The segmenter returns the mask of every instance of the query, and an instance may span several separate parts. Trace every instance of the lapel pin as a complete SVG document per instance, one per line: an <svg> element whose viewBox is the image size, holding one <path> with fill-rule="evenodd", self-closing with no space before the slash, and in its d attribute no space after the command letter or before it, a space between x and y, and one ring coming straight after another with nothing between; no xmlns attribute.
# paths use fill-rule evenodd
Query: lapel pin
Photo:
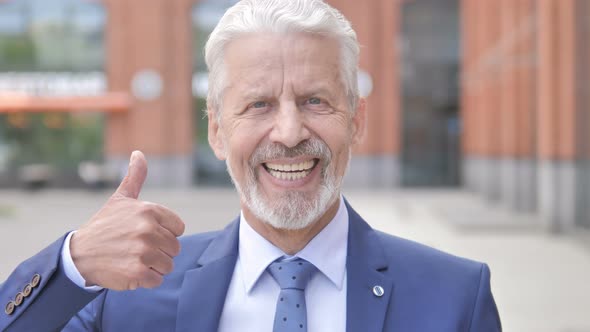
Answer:
<svg viewBox="0 0 590 332"><path fill-rule="evenodd" d="M374 286L372 290L373 290L373 294L378 297L382 297L384 294L384 290L382 286L378 285L377 285L375 286Z"/></svg>

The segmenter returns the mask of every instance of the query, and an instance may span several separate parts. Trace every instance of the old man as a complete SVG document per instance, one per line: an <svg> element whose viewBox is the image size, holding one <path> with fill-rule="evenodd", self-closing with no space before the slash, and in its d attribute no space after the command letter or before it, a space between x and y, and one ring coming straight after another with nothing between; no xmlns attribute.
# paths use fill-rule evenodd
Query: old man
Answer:
<svg viewBox="0 0 590 332"><path fill-rule="evenodd" d="M227 11L211 35L205 48L209 74L208 111L210 144L217 157L225 161L241 200L241 214L222 231L181 237L185 226L178 216L166 207L137 199L147 174L147 161L140 151L132 154L127 175L105 206L76 231L69 233L32 258L22 263L0 287L0 297L6 304L0 316L0 331L17 331L437 331L501 331L500 322L490 288L490 272L485 264L463 259L405 240L373 230L341 195L341 185L353 148L363 137L366 115L365 102L358 95L357 78L359 47L352 25L336 10L320 0L242 0Z"/></svg>

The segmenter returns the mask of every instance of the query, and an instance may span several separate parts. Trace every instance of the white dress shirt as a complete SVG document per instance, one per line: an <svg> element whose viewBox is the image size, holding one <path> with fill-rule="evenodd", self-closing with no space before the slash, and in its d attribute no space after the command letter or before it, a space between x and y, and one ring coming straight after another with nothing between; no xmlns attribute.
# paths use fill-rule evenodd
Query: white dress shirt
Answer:
<svg viewBox="0 0 590 332"><path fill-rule="evenodd" d="M283 256L290 257L259 234L249 225L241 212L239 231L239 252L221 316L218 331L223 332L243 331L272 332L276 305L280 289L279 285L266 270L269 264ZM325 331L346 331L346 261L348 241L348 213L342 197L340 197L339 208L333 220L300 251L295 256L306 260L314 265L318 270L308 283L305 292L308 332ZM86 282L74 265L70 252L70 239L74 232L71 232L66 238L61 254L61 265L69 279L80 287L90 291L101 291L101 287L97 286L85 287Z"/></svg>
<svg viewBox="0 0 590 332"><path fill-rule="evenodd" d="M278 284L266 270L269 264L281 257L287 255L251 228L242 214L240 219L239 238L239 253L222 312L219 328L219 332L248 331L271 332L273 328L275 310L280 288ZM348 212L341 196L339 208L333 220L300 251L295 256L307 260L319 270L308 283L305 292L308 332L327 331L346 331L346 261L348 240Z"/></svg>
<svg viewBox="0 0 590 332"><path fill-rule="evenodd" d="M71 238L76 231L71 231L67 236L64 242L61 253L61 266L66 275L73 283L82 288L88 291L93 292L97 292L103 289L102 287L98 286L90 286L86 287L86 280L84 279L75 265L71 256L70 247Z"/></svg>

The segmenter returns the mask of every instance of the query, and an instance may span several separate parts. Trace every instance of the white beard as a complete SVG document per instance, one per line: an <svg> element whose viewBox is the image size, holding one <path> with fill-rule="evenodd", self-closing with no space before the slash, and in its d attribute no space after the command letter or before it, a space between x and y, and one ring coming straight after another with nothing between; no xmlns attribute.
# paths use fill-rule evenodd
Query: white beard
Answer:
<svg viewBox="0 0 590 332"><path fill-rule="evenodd" d="M276 145L267 145L256 149L251 158L244 185L240 184L235 178L231 169L231 162L229 156L226 161L227 168L231 178L243 202L252 213L258 218L276 229L297 230L306 228L321 218L338 197L343 177L336 176L331 165L331 154L326 144L319 139L313 138L291 149ZM311 194L295 191L288 191L280 196L266 197L262 191L255 172L255 167L263 160L282 157L294 157L302 154L320 157L320 163L315 167L322 167L321 171L322 181L318 191Z"/></svg>

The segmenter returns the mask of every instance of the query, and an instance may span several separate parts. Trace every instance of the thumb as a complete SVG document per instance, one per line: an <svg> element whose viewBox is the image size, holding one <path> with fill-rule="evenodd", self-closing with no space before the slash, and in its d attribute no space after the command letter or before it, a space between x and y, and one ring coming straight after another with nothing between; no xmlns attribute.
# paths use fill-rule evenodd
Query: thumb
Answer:
<svg viewBox="0 0 590 332"><path fill-rule="evenodd" d="M127 173L115 193L121 195L125 197L137 199L140 193L142 187L147 175L147 162L142 152L136 150L131 154L130 161Z"/></svg>

